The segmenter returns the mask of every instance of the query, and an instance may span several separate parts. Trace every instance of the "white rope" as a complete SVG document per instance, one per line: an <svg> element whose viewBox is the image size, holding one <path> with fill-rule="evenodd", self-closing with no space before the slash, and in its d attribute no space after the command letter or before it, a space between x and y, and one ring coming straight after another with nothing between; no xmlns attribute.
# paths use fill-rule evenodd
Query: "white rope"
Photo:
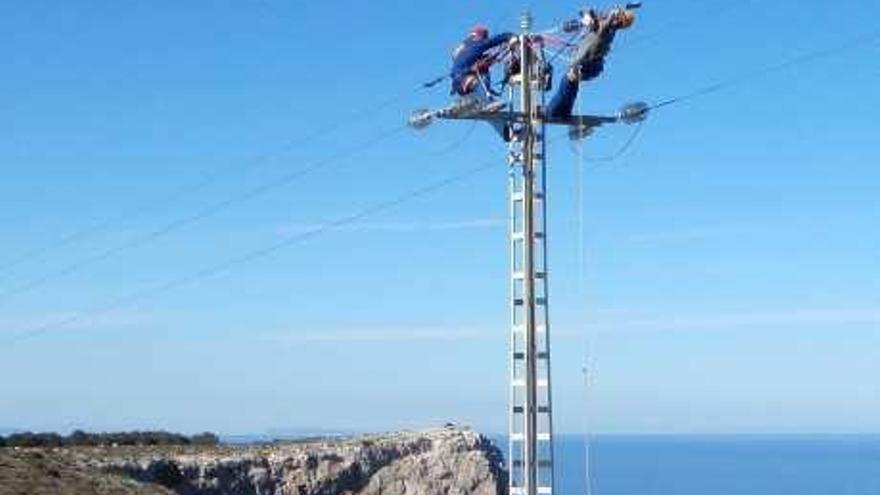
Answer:
<svg viewBox="0 0 880 495"><path fill-rule="evenodd" d="M592 407L591 395L592 385L592 367L590 359L592 354L589 350L589 343L585 358L585 365L583 369L584 379L584 429L585 479L585 491L586 495L593 495L595 490L593 484L592 468L591 427L590 415Z"/></svg>
<svg viewBox="0 0 880 495"><path fill-rule="evenodd" d="M583 144L585 140L581 139L574 144L576 153L575 176L575 190L577 214L577 246L578 300L580 305L586 296L585 238L584 185L584 157ZM592 377L591 348L592 340L588 333L588 328L585 323L583 330L584 334L584 349L585 355L583 372L584 376L584 439L584 476L586 495L593 495L591 436L591 402L590 398L591 390L590 382ZM582 99L579 98L577 103L578 113L583 114Z"/></svg>

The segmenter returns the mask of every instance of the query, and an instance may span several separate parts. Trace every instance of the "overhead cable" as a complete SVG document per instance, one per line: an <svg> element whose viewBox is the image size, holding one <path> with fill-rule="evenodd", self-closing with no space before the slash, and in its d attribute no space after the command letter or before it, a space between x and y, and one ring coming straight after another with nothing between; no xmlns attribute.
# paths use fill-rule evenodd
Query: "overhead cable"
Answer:
<svg viewBox="0 0 880 495"><path fill-rule="evenodd" d="M75 244L102 233L106 232L123 223L158 210L208 188L221 180L230 176L246 172L256 167L271 161L302 145L333 133L355 122L361 121L401 101L414 92L407 90L386 99L374 105L369 105L345 118L339 119L301 137L289 141L276 150L264 153L232 163L220 170L209 172L194 181L160 197L146 202L132 209L104 219L82 229L71 232L43 245L26 251L0 264L0 274L4 274L25 263L39 258L44 255Z"/></svg>
<svg viewBox="0 0 880 495"><path fill-rule="evenodd" d="M850 49L869 45L880 41L880 30L862 34L829 48L812 51L777 64L767 66L760 69L742 73L716 83L682 95L664 100L650 106L651 110L685 102L697 98L718 92L727 88L742 84L753 79L764 77L802 65L833 56Z"/></svg>
<svg viewBox="0 0 880 495"><path fill-rule="evenodd" d="M156 229L132 238L124 242L112 247L16 286L0 294L0 306L11 297L31 291L53 280L76 273L85 268L135 248L142 247L183 228L215 215L233 206L256 198L287 185L304 176L338 163L342 160L370 148L407 129L407 125L401 125L383 132L365 141L336 153L328 157L264 183L237 195L229 197L206 207L190 215L178 218Z"/></svg>
<svg viewBox="0 0 880 495"><path fill-rule="evenodd" d="M23 330L12 335L10 342L18 342L60 328L117 310L125 308L142 301L181 287L201 279L217 275L239 266L271 255L281 250L380 213L387 211L408 202L459 182L485 171L499 166L495 160L465 170L443 179L412 190L391 199L379 202L353 213L319 225L311 229L288 236L272 244L242 254L183 276L119 298L107 304L88 311L77 313L57 321Z"/></svg>

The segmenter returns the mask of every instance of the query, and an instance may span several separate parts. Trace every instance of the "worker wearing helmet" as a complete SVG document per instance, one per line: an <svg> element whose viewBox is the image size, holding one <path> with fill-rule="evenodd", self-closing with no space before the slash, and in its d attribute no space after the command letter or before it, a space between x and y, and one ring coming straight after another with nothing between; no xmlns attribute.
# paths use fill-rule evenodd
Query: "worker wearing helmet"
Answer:
<svg viewBox="0 0 880 495"><path fill-rule="evenodd" d="M489 51L511 40L515 36L510 33L503 33L490 38L488 28L482 25L476 25L471 30L467 38L458 45L453 52L453 58L451 74L452 86L452 93L461 96L467 96L475 93L483 99L489 100L493 95L489 70L491 66L495 61Z"/></svg>
<svg viewBox="0 0 880 495"><path fill-rule="evenodd" d="M609 52L612 43L618 30L625 29L633 24L635 18L633 11L618 7L602 17L591 9L582 12L580 23L589 33L576 51L557 92L547 107L547 116L551 118L566 118L572 115L574 104L578 94L580 82L595 79L603 72L605 58Z"/></svg>

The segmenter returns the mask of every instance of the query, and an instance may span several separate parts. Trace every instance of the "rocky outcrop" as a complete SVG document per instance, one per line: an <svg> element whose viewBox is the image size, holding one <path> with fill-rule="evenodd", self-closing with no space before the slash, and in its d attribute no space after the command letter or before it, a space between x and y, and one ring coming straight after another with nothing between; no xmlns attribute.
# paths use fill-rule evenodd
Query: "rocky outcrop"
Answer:
<svg viewBox="0 0 880 495"><path fill-rule="evenodd" d="M468 430L444 428L434 430L326 441L300 442L247 447L221 447L206 449L181 449L174 451L148 453L132 451L88 459L91 468L124 476L145 484L158 484L180 495L475 495L499 495L505 491L506 481L500 452L487 438Z"/></svg>

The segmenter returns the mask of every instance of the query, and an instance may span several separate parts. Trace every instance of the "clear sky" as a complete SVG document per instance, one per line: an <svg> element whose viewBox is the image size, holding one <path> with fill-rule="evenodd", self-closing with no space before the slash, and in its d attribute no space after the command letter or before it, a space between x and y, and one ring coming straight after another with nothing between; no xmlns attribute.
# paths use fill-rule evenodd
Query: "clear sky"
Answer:
<svg viewBox="0 0 880 495"><path fill-rule="evenodd" d="M238 433L280 428L383 430L459 421L493 433L506 430L507 320L506 182L502 146L488 128L443 123L422 134L401 132L330 166L149 242L17 294L17 288L398 127L412 108L445 104L446 88L419 92L417 84L447 71L450 50L474 20L513 30L523 2L301 1L97 1L5 2L0 9L0 60L1 266L55 240L122 215L108 230L0 271L0 349L0 428L69 429L160 428ZM654 113L627 154L611 163L586 162L579 187L576 154L564 139L552 144L550 222L555 393L558 430L576 433L584 428L583 364L589 335L594 366L592 429L602 432L880 432L880 206L876 111L880 106L880 45L873 43ZM647 0L635 27L620 37L602 78L582 91L582 109L609 112L628 100L659 101L877 30L880 4L870 0L757 2ZM354 224L143 301L20 340L19 333L200 270L495 158L499 167ZM613 154L632 131L608 128L585 145L586 157ZM551 25L582 7L574 2L533 2L537 25ZM236 170L180 199L162 199L221 170ZM315 139L311 133L336 123L340 127ZM242 171L256 155L270 158Z"/></svg>

